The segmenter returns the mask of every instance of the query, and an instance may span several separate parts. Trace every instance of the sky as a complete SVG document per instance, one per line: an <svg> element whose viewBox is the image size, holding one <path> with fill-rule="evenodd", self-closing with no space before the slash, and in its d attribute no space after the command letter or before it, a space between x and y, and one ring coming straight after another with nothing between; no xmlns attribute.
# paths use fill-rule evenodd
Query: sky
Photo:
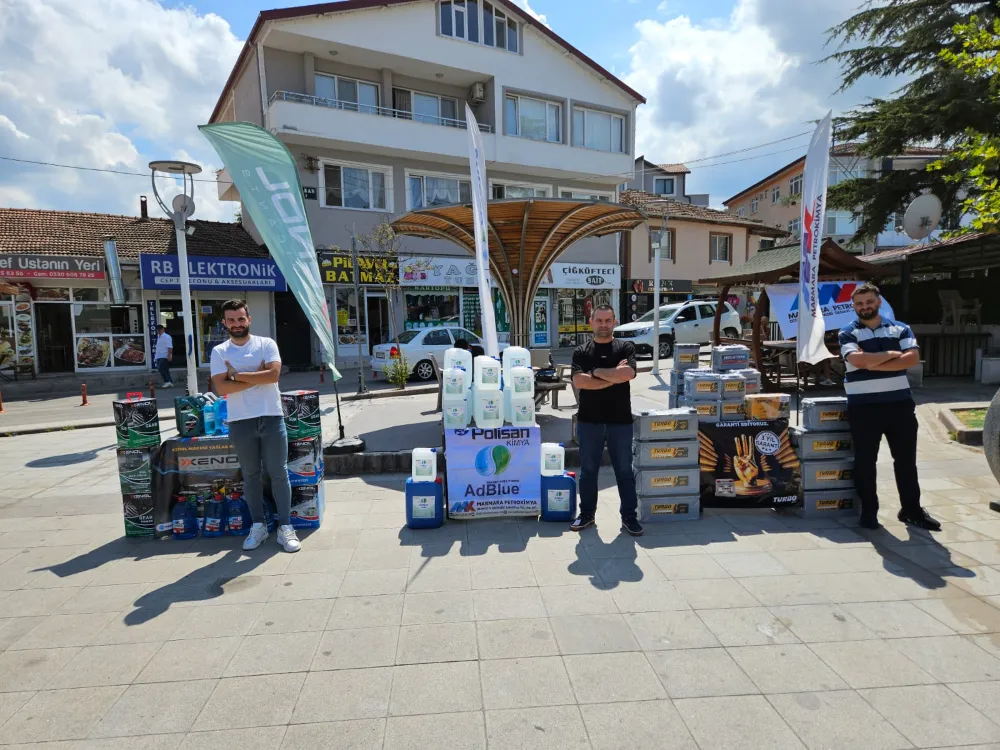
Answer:
<svg viewBox="0 0 1000 750"><path fill-rule="evenodd" d="M0 160L0 206L138 214L139 196L150 192L147 162L163 158L193 160L204 167L206 181L196 186L197 218L232 221L237 204L218 202L213 177L221 163L196 126L207 121L259 10L304 3L265 0L0 0L0 156L141 174L135 176L41 166ZM835 94L840 76L836 64L819 62L829 51L826 30L852 14L860 0L513 0L648 98L637 114L636 152L655 162L690 162L688 193L709 193L714 206L805 152L812 124L832 108L836 115L873 96L888 94L899 82L868 79L844 94ZM790 137L796 138L742 153L706 159Z"/></svg>

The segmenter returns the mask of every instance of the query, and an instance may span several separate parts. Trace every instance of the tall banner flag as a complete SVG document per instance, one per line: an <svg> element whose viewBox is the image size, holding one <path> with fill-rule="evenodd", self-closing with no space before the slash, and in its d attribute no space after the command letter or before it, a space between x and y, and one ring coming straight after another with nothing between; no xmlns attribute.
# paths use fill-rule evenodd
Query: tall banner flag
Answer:
<svg viewBox="0 0 1000 750"><path fill-rule="evenodd" d="M833 357L824 344L825 324L819 297L818 278L821 246L823 239L825 205L828 183L832 112L828 112L814 131L807 154L804 174L801 225L802 230L799 295L800 299L798 320L797 361L814 364Z"/></svg>
<svg viewBox="0 0 1000 750"><path fill-rule="evenodd" d="M321 351L334 379L339 380L341 376L334 364L335 347L330 317L322 284L317 257L306 215L302 190L294 158L282 142L265 130L249 122L228 122L198 126L200 130L211 143L227 168L253 222L261 234L270 253L318 337Z"/></svg>
<svg viewBox="0 0 1000 750"><path fill-rule="evenodd" d="M499 358L499 350L494 306L487 302L492 299L489 276L489 252L487 206L487 179L485 165L485 155L478 123L468 104L466 104L466 120L469 137L469 150L477 267L479 292L481 304L483 338L486 355Z"/></svg>

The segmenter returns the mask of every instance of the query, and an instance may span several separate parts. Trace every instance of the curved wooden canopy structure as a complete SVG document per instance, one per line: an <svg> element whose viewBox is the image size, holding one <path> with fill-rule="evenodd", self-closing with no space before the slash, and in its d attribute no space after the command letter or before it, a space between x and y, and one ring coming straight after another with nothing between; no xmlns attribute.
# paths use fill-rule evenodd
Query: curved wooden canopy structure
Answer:
<svg viewBox="0 0 1000 750"><path fill-rule="evenodd" d="M542 281L556 259L577 240L631 230L646 220L646 214L640 208L605 202L562 199L533 198L510 200L491 200L488 204L490 272L506 303L510 317L513 344L527 346L532 301ZM412 211L393 221L391 225L396 234L451 240L475 256L473 213L471 204L458 204Z"/></svg>

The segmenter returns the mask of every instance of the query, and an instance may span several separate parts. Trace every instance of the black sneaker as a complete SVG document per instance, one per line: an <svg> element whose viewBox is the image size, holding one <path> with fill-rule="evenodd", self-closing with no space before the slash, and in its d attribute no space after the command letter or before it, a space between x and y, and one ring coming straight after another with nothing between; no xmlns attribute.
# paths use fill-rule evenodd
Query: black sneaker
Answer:
<svg viewBox="0 0 1000 750"><path fill-rule="evenodd" d="M578 532L583 530L586 528L595 524L595 520L593 516L589 516L581 514L573 521L569 530Z"/></svg>
<svg viewBox="0 0 1000 750"><path fill-rule="evenodd" d="M643 528L635 517L630 519L623 519L621 528L634 537L642 536L644 532Z"/></svg>
<svg viewBox="0 0 1000 750"><path fill-rule="evenodd" d="M923 508L919 508L909 512L901 510L897 516L898 520L906 524L913 525L929 531L941 531L941 524L927 513Z"/></svg>
<svg viewBox="0 0 1000 750"><path fill-rule="evenodd" d="M883 527L876 518L870 518L861 517L858 524L860 528L862 528L875 531L883 528Z"/></svg>

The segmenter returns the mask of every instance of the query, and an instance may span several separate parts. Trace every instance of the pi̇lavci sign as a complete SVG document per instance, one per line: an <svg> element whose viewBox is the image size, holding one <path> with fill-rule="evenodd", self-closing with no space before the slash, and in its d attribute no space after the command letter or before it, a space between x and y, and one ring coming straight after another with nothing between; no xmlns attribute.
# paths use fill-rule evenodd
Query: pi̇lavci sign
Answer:
<svg viewBox="0 0 1000 750"><path fill-rule="evenodd" d="M287 290L286 281L274 261L266 258L244 258L188 256L188 269L191 289L234 289L273 292L282 292ZM165 290L179 289L179 264L177 255L140 254L140 269L142 288L150 290L158 289Z"/></svg>
<svg viewBox="0 0 1000 750"><path fill-rule="evenodd" d="M39 278L58 279L106 279L104 258L78 256L67 256L20 254L0 254L0 278L13 279Z"/></svg>
<svg viewBox="0 0 1000 750"><path fill-rule="evenodd" d="M541 481L540 427L471 428L447 430L445 439L447 460L448 504L449 516L469 518L514 515L536 516L540 511Z"/></svg>

